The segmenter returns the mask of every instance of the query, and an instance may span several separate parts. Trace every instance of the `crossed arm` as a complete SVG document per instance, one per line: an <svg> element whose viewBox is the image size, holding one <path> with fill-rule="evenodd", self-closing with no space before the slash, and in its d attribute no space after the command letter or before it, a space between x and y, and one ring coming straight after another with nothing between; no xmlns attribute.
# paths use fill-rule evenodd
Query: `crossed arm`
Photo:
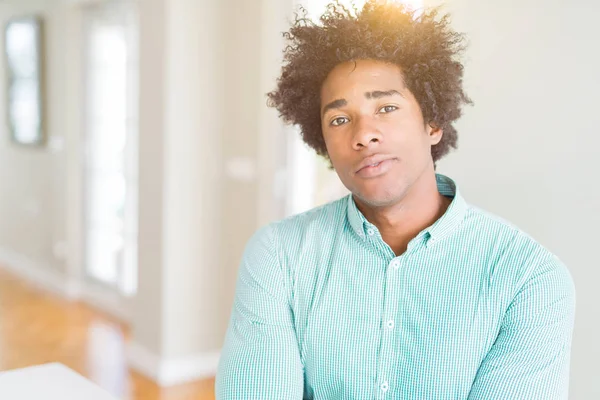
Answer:
<svg viewBox="0 0 600 400"><path fill-rule="evenodd" d="M218 372L216 384L216 400L301 400L304 392L304 374L283 272L278 261L274 237L269 229L265 228L254 236L247 247L240 269L234 306ZM567 400L568 394L570 352L574 319L575 297L573 282L566 268L556 258L552 258L534 271L513 300L504 317L498 337L479 368L467 400Z"/></svg>

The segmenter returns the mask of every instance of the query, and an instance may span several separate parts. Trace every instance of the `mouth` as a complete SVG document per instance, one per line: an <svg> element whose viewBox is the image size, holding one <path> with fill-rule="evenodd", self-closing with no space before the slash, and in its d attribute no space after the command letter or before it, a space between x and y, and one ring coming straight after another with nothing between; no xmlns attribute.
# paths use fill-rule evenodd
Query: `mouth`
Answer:
<svg viewBox="0 0 600 400"><path fill-rule="evenodd" d="M386 160L379 162L368 165L365 167L362 168L369 168L376 167L381 164L381 163L385 161Z"/></svg>
<svg viewBox="0 0 600 400"><path fill-rule="evenodd" d="M384 174L389 171L393 163L398 160L394 158L388 158L370 163L363 166L357 171L356 170L356 175L363 178L371 178L379 176Z"/></svg>

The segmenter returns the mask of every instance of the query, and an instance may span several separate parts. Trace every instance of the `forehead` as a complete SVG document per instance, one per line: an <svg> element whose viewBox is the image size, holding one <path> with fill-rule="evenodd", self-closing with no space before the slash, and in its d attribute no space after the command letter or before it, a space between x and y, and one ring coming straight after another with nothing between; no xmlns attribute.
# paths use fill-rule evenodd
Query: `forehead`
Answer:
<svg viewBox="0 0 600 400"><path fill-rule="evenodd" d="M333 99L350 97L357 94L361 95L363 92L375 90L387 90L394 89L398 90L404 88L404 83L401 69L398 65L372 60L357 60L355 61L350 61L339 64L330 72L323 84L321 91L321 97L322 101L333 100Z"/></svg>

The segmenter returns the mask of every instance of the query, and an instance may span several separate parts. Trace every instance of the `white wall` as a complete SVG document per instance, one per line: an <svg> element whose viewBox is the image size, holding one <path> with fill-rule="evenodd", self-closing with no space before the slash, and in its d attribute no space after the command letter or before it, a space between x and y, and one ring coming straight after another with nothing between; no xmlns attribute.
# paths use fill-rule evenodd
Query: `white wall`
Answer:
<svg viewBox="0 0 600 400"><path fill-rule="evenodd" d="M217 166L221 160L220 141L222 134L222 63L217 42L213 40L219 33L220 10L216 1L178 0L150 0L139 3L141 36L140 53L140 171L139 290L135 300L133 320L134 342L160 361L201 356L220 347L223 328L222 315L227 312L218 303L220 268L219 255L220 227L221 169Z"/></svg>
<svg viewBox="0 0 600 400"><path fill-rule="evenodd" d="M163 234L164 225L163 220L164 201L163 197L164 185L164 150L165 141L163 133L165 118L164 114L166 85L165 78L166 39L165 34L164 2L160 0L149 0L144 2L144 7L139 8L140 43L139 52L140 61L139 110L139 188L138 289L132 317L135 339L149 351L158 354L162 351L163 336L161 327L164 319L162 308L164 293L162 281L162 272L164 255Z"/></svg>
<svg viewBox="0 0 600 400"><path fill-rule="evenodd" d="M600 187L598 178L600 171L600 117L598 95L600 91L600 23L600 2L587 0L556 1L514 0L495 2L468 0L449 0L445 9L452 13L455 26L468 34L471 43L467 54L465 86L476 105L467 109L459 124L459 150L440 163L437 170L456 178L468 201L508 219L522 228L564 260L573 275L577 291L577 311L572 363L570 400L600 399L600 367L597 362L600 357L600 328L598 284L600 276L597 248L600 237Z"/></svg>
<svg viewBox="0 0 600 400"><path fill-rule="evenodd" d="M63 97L66 80L66 54L65 10L57 5L58 1L10 1L0 3L0 24L3 28L8 19L32 13L43 16L45 24L45 56L46 80L44 102L46 114L46 133L49 145L43 148L35 148L19 146L11 142L6 112L0 112L0 250L3 256L10 258L15 254L31 263L61 275L65 269L64 246L66 238L66 192L65 179L66 163L64 149L61 145L66 138L66 106ZM5 63L1 62L0 70L0 109L5 110L7 100ZM4 55L4 41L0 45L0 52Z"/></svg>
<svg viewBox="0 0 600 400"><path fill-rule="evenodd" d="M279 70L281 49L279 45L285 17L269 18L283 8L280 0L266 0L262 6L242 0L146 0L140 2L140 168L140 257L139 290L134 303L132 361L134 366L164 383L175 383L186 374L192 379L215 372L215 356L222 344L229 319L239 262L247 241L259 224L259 197L268 198L272 207L273 176L276 171L277 141L281 124L271 110L266 109L266 92L275 85L275 76L268 71Z"/></svg>
<svg viewBox="0 0 600 400"><path fill-rule="evenodd" d="M258 195L257 178L255 174L252 179L241 180L229 175L227 168L232 159L243 160L249 163L248 167L256 172L258 165L258 149L257 142L261 107L264 103L260 93L260 66L261 8L256 6L256 2L233 0L220 1L223 12L223 18L229 22L222 24L221 39L224 79L222 83L223 99L222 107L223 115L223 134L221 138L222 157L217 166L222 172L223 186L221 229L219 240L220 252L222 256L221 273L226 284L222 287L219 296L223 304L222 313L219 318L219 328L223 334L228 321L237 273L237 267L246 241L253 232L257 224Z"/></svg>

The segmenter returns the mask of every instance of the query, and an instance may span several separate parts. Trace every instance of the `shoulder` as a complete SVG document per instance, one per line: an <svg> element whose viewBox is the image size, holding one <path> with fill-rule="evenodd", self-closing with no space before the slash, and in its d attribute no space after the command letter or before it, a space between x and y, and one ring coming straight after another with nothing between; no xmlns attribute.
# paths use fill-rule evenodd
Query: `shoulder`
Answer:
<svg viewBox="0 0 600 400"><path fill-rule="evenodd" d="M567 291L574 291L573 279L567 267L558 256L516 225L499 216L482 209L469 205L468 210L465 216L464 229L475 233L478 248L485 253L491 273L495 276L508 279L513 282L515 288L522 288L533 280L538 280L542 276L547 280L553 280L548 285L562 288Z"/></svg>
<svg viewBox="0 0 600 400"><path fill-rule="evenodd" d="M348 196L342 198L328 203L301 213L290 216L284 219L272 222L258 229L253 235L248 243L248 248L261 247L267 245L274 246L279 248L282 244L286 246L303 241L314 234L315 239L329 230L338 229L341 224L345 224L348 199Z"/></svg>
<svg viewBox="0 0 600 400"><path fill-rule="evenodd" d="M348 196L342 198L309 210L299 214L293 215L281 220L269 224L267 228L275 236L279 239L284 239L287 241L299 240L313 232L318 232L322 233L328 230L337 228L340 224L345 222L347 208Z"/></svg>
<svg viewBox="0 0 600 400"><path fill-rule="evenodd" d="M519 227L505 219L492 213L474 206L469 205L465 216L464 227L470 232L476 234L477 239L481 245L492 245L498 249L519 251L522 255L527 254L532 257L543 259L555 257L552 253L528 233L524 231Z"/></svg>

